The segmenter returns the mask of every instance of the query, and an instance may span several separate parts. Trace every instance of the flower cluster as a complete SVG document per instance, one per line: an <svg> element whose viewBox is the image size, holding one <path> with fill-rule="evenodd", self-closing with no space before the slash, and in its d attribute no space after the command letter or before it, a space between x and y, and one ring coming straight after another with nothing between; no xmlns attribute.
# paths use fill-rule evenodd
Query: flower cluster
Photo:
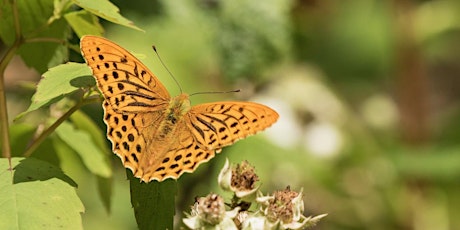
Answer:
<svg viewBox="0 0 460 230"><path fill-rule="evenodd" d="M258 178L253 167L246 161L233 167L227 161L219 175L218 182L221 188L225 190L234 193L230 203L226 206L222 197L215 194L211 194L205 197L198 198L192 209L191 213L183 220L186 226L190 229L226 229L235 230L242 229L246 230L259 229L304 229L314 225L328 214L324 214L313 217L305 217L303 214L304 210L303 195L302 190L299 192L293 191L288 187L284 190L276 191L271 195L264 196L256 184ZM252 204L257 204L256 208L250 209ZM226 212L226 207L231 210Z"/></svg>
<svg viewBox="0 0 460 230"><path fill-rule="evenodd" d="M238 214L239 208L236 208L230 211L226 211L224 201L222 197L218 195L214 194L210 194L205 197L198 198L193 207L191 213L189 217L183 220L186 226L192 229L227 229L231 230L233 229L237 229L233 220L236 216Z"/></svg>

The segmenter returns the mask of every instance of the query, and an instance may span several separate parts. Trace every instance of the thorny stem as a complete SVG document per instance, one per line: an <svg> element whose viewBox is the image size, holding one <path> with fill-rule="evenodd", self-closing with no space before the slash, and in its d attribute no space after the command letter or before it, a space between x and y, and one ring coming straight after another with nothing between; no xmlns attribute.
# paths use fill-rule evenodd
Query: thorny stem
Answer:
<svg viewBox="0 0 460 230"><path fill-rule="evenodd" d="M81 100L80 102L75 105L68 111L58 119L55 122L39 135L25 151L23 155L25 157L29 157L51 133L53 133L58 126L66 120L76 111L83 106L100 100L99 96L98 98L93 98Z"/></svg>
<svg viewBox="0 0 460 230"><path fill-rule="evenodd" d="M9 132L8 113L7 108L5 86L5 72L6 68L14 56L17 50L22 43L22 39L20 27L19 18L17 7L17 1L13 0L11 5L12 9L14 26L15 30L15 41L12 46L8 49L6 53L0 61L0 124L0 131L2 147L2 156L8 159L11 168L11 152Z"/></svg>

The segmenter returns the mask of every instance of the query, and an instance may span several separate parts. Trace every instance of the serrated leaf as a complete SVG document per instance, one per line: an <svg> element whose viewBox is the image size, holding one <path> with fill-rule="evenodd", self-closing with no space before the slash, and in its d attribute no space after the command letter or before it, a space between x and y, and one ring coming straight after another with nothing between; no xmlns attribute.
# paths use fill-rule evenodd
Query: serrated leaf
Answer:
<svg viewBox="0 0 460 230"><path fill-rule="evenodd" d="M121 15L118 7L114 5L109 1L105 0L100 0L96 1L92 0L73 0L74 3L84 9L102 18L114 23L135 29L140 31L144 31L143 30L134 25L131 21L125 18Z"/></svg>
<svg viewBox="0 0 460 230"><path fill-rule="evenodd" d="M82 87L90 87L95 85L95 81L90 70L86 64L74 63L66 63L68 64L63 64L50 69L45 73L44 73L42 78L38 84L36 92L32 97L32 103L26 111L18 115L15 119L18 119L30 112L53 103L59 100L64 96L72 93L78 90Z"/></svg>
<svg viewBox="0 0 460 230"><path fill-rule="evenodd" d="M82 229L82 224L81 215L84 211L84 207L75 191L76 184L60 170L56 167L46 162L31 158L11 158L13 170L9 170L9 164L8 159L0 158L0 165L0 203L1 207L0 212L0 229Z"/></svg>
<svg viewBox="0 0 460 230"><path fill-rule="evenodd" d="M56 129L56 133L59 137L62 140L68 145L82 158L83 162L88 169L90 171L94 174L106 178L112 176L112 171L110 166L106 159L106 154L103 153L95 144L88 133L84 131L76 129L68 122L64 122Z"/></svg>
<svg viewBox="0 0 460 230"><path fill-rule="evenodd" d="M175 209L175 196L177 192L177 181L170 179L168 179L162 182L154 181L147 183L141 183L139 178L135 178L130 170L126 169L127 174L130 182L131 200L139 230L150 229L173 229L173 224Z"/></svg>
<svg viewBox="0 0 460 230"><path fill-rule="evenodd" d="M88 34L97 35L101 36L104 31L104 30L100 23L99 22L97 17L87 11L82 10L82 11L75 12L71 12L64 15L65 18L69 24L78 36L78 37L82 37L84 35Z"/></svg>

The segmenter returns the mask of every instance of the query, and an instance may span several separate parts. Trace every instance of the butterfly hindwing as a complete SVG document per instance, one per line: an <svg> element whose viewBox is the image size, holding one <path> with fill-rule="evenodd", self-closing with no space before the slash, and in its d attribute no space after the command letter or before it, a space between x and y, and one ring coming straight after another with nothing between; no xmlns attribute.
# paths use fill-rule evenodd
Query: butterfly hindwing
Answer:
<svg viewBox="0 0 460 230"><path fill-rule="evenodd" d="M148 181L154 178L161 181L167 178L177 178L185 172L191 173L202 163L207 162L215 156L215 150L208 150L200 148L190 132L186 128L185 123L181 123L177 128L175 135L176 139L169 147L164 155L158 155L159 158L155 159L155 162L151 162L151 165L145 167L141 166L142 173L139 172L139 177L146 181Z"/></svg>

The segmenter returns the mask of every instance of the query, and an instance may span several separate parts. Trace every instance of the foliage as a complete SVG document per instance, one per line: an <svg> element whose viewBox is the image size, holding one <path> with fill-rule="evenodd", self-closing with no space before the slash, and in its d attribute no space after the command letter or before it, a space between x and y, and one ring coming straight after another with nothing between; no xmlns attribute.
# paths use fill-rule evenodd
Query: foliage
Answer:
<svg viewBox="0 0 460 230"><path fill-rule="evenodd" d="M26 228L35 224L80 229L124 229L135 228L138 212L156 215L152 207L139 208L150 189L141 184L130 198L129 185L125 171L111 152L105 134L99 95L95 89L94 81L79 52L78 38L85 34L105 35L136 53L159 77L168 89L175 89L174 81L156 59L150 49L153 43L186 92L242 89L242 93L231 95L243 100L250 98L268 104L280 113L280 121L264 137L258 136L240 142L191 174L180 178L177 184L165 186L168 204L176 197L176 205L163 205L171 219L174 211L179 217L193 202L193 198L220 189L215 181L224 155L234 161L247 160L254 164L263 181L262 190L274 190L287 187L303 187L309 202L304 216L331 213L317 227L327 229L453 229L459 225L458 200L460 167L458 77L460 9L457 1L383 1L372 0L336 1L293 1L273 0L261 2L247 0L229 1L141 1L134 3L121 0L112 0L130 20L120 15L120 10L107 0L39 0L0 1L0 38L3 44L0 65L0 116L2 159L0 199L2 204L0 223L14 229ZM32 84L18 81L31 70L43 78L28 78ZM206 97L197 95L192 97L194 104L203 101ZM16 54L29 69L18 68ZM169 219L163 226L172 226ZM229 95L212 95L217 98Z"/></svg>
<svg viewBox="0 0 460 230"><path fill-rule="evenodd" d="M3 229L30 229L37 228L37 224L40 224L40 228L56 228L77 229L81 224L80 213L84 211L83 205L77 196L75 189L76 185L75 182L65 175L57 167L46 162L31 158L13 158L10 163L6 160L1 160L1 168L6 169L13 168L14 170L5 170L0 174L2 191L1 202L2 206L0 227Z"/></svg>
<svg viewBox="0 0 460 230"><path fill-rule="evenodd" d="M4 165L2 192L5 208L0 223L13 229L40 227L45 228L63 227L70 229L82 229L81 213L85 211L73 188L56 180L62 177L62 172L53 168L59 166L64 167L71 159L67 155L73 151L79 156L87 170L97 178L101 200L109 212L112 193L112 170L109 159L108 150L103 139L103 133L87 115L77 111L83 105L99 101L99 96L94 91L95 81L85 64L69 63L55 66L67 59L67 49L75 47L67 42L72 28L77 33L101 33L101 27L95 15L125 26L137 29L131 22L118 14L118 8L107 1L94 2L90 1L44 1L34 2L20 1L3 1L0 8L3 17L0 32L1 39L10 47L2 60L1 78L3 89L5 68L15 53L19 54L26 64L40 72L50 69L44 73L32 98L32 102L28 109L16 117L16 121L34 111L51 105L51 114L39 125L35 136L27 135L33 130L24 128L25 134L30 138L26 149L21 153L19 148L10 148L5 101L2 101L2 115L3 157L1 161ZM55 163L56 166L47 166L45 162L29 157L33 153L35 157ZM11 158L11 154L28 156L17 165L18 158ZM12 133L18 132L15 129L23 126L10 126ZM45 141L51 141L51 145L43 149ZM69 100L68 97L77 94L77 100ZM163 220L172 222L172 214ZM32 184L23 182L38 181ZM27 202L30 198L34 203ZM72 186L77 187L72 180ZM168 207L174 207L171 202ZM76 6L83 8L77 10ZM21 137L10 135L14 138ZM18 140L12 140L12 144ZM53 158L52 152L56 153Z"/></svg>

